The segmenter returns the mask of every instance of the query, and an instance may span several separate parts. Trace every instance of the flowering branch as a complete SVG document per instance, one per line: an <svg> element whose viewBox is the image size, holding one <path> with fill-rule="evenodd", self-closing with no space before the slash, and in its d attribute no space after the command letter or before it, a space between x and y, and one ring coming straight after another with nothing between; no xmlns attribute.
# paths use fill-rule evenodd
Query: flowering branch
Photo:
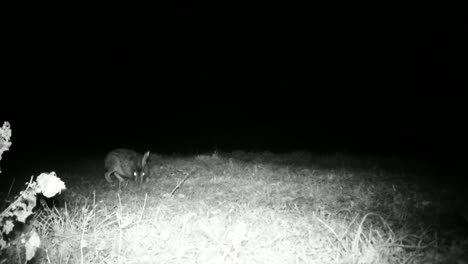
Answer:
<svg viewBox="0 0 468 264"><path fill-rule="evenodd" d="M50 198L61 192L62 190L66 189L65 184L56 175L54 171L49 173L41 173L34 182L32 176L24 191L21 191L19 196L0 214L0 230L2 235L0 238L0 250L4 249L17 243L17 241L15 241L8 243L4 239L4 235L8 235L12 232L16 222L25 223L28 217L33 214L33 210L36 205L37 194L43 194L45 197ZM33 228L28 234L25 239L21 239L20 242L25 245L26 260L30 261L33 258L37 249L40 245L40 238L36 230ZM1 128L0 126L0 160L3 152L8 150L11 145L11 131L9 122L5 122ZM0 260L0 263L4 263L4 260Z"/></svg>
<svg viewBox="0 0 468 264"><path fill-rule="evenodd" d="M3 152L9 150L9 148L11 145L12 144L10 140L11 136L11 131L9 122L4 122L3 126L1 127L0 128L0 160L1 160ZM1 172L1 167L0 169L0 174Z"/></svg>

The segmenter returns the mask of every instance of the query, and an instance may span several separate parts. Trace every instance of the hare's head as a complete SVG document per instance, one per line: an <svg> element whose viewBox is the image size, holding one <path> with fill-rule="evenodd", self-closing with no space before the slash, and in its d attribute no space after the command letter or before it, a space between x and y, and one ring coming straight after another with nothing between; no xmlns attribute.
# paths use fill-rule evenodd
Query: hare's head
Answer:
<svg viewBox="0 0 468 264"><path fill-rule="evenodd" d="M133 172L133 174L135 182L139 183L144 183L146 180L148 176L149 172L148 168L147 161L149 157L150 153L148 150L142 157L140 162L142 163L138 164L136 171Z"/></svg>

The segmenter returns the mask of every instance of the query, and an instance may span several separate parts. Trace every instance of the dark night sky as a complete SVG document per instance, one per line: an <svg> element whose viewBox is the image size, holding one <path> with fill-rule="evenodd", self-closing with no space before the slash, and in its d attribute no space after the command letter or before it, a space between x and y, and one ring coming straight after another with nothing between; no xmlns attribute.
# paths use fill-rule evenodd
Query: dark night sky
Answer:
<svg viewBox="0 0 468 264"><path fill-rule="evenodd" d="M314 151L364 151L372 153L431 155L442 156L463 149L465 137L462 90L465 86L466 58L466 43L462 33L464 18L455 12L435 9L429 10L372 12L358 7L308 10L275 8L206 9L198 7L156 12L152 15L133 13L108 15L100 12L94 14L22 15L10 21L3 42L7 44L2 50L6 70L2 90L0 120L10 120L13 130L13 151L83 152L89 149L99 151L121 146L133 147L141 151L148 148L156 152L201 151L217 148L286 150L307 149Z"/></svg>

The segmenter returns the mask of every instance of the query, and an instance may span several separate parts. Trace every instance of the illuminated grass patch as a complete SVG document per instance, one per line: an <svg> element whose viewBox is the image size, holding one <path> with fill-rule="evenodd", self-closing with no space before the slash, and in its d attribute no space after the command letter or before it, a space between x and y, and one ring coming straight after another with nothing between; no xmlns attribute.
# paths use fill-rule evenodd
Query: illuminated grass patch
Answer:
<svg viewBox="0 0 468 264"><path fill-rule="evenodd" d="M448 211L448 202L453 207L457 202L442 199L442 194L434 189L422 188L416 178L383 169L378 163L338 156L319 157L304 153L283 154L234 152L230 153L216 153L191 157L159 156L157 174L144 187L133 184L111 186L105 182L100 168L102 160L92 160L62 176L70 190L65 194L66 206L40 211L35 221L45 241L42 247L42 260L46 263L408 263L439 262L462 259L467 245L462 207ZM456 225L444 226L444 217L460 218ZM174 188L186 176L186 181L171 195Z"/></svg>

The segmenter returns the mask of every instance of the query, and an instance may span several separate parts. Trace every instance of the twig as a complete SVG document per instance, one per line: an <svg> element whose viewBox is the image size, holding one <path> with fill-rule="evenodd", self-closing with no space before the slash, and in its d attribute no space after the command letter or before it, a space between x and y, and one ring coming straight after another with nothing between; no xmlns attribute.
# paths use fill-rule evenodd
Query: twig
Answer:
<svg viewBox="0 0 468 264"><path fill-rule="evenodd" d="M186 180L192 173L194 171L192 171L188 173L187 174L176 186L172 191L170 194L171 198L173 196L176 191Z"/></svg>
<svg viewBox="0 0 468 264"><path fill-rule="evenodd" d="M9 197L10 194L15 181L16 177L13 177L13 180L10 186L8 193L6 197Z"/></svg>
<svg viewBox="0 0 468 264"><path fill-rule="evenodd" d="M147 199L147 193L145 193L145 198L143 207L140 215L139 222L141 222L143 215L146 205Z"/></svg>

